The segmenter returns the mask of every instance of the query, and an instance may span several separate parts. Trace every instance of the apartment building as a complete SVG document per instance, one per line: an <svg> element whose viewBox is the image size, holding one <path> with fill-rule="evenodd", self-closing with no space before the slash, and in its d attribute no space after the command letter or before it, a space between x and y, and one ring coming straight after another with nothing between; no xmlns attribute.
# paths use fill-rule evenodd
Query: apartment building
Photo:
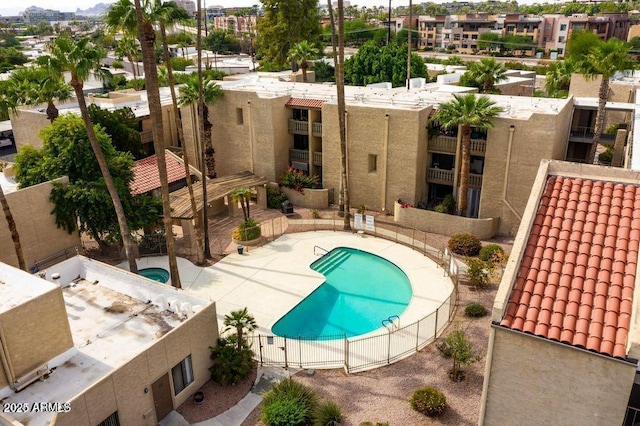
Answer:
<svg viewBox="0 0 640 426"><path fill-rule="evenodd" d="M638 294L638 249L640 242L640 190L636 171L544 160L540 166L493 307L479 424L556 425L635 425L640 419L640 382L637 367L640 356L640 340Z"/></svg>
<svg viewBox="0 0 640 426"><path fill-rule="evenodd" d="M218 333L215 303L81 256L75 257L49 267L46 272L34 275L0 263L0 297L3 302L0 308L0 346L3 354L0 366L0 398L5 406L26 407L22 410L0 413L0 424L41 426L48 425L90 426L101 425L155 425L171 411L185 401L210 378L210 347L216 344ZM51 403L51 408L43 410L31 409L38 402Z"/></svg>
<svg viewBox="0 0 640 426"><path fill-rule="evenodd" d="M453 16L450 18L449 25L443 29L442 48L450 49L454 48L462 53L470 53L478 49L478 39L481 34L495 31L497 22L496 18L485 13L479 13L475 14L470 14Z"/></svg>
<svg viewBox="0 0 640 426"><path fill-rule="evenodd" d="M214 16L211 21L214 29L226 31L239 36L251 34L256 37L257 33L257 15L242 15L238 16L234 15L228 15L226 16Z"/></svg>

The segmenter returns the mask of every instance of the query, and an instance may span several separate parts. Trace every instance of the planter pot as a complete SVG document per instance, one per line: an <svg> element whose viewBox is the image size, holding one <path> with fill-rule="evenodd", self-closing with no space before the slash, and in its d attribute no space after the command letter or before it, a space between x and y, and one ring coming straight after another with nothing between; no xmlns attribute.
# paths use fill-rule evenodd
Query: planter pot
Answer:
<svg viewBox="0 0 640 426"><path fill-rule="evenodd" d="M238 244L237 249L238 254L242 255L243 254L244 246L240 244Z"/></svg>
<svg viewBox="0 0 640 426"><path fill-rule="evenodd" d="M203 403L204 399L204 393L200 391L199 391L195 393L194 392L193 398L195 405L200 405Z"/></svg>
<svg viewBox="0 0 640 426"><path fill-rule="evenodd" d="M232 238L233 243L244 246L249 246L258 244L261 241L262 237L263 236L261 236L254 239L245 241L234 239L236 238Z"/></svg>

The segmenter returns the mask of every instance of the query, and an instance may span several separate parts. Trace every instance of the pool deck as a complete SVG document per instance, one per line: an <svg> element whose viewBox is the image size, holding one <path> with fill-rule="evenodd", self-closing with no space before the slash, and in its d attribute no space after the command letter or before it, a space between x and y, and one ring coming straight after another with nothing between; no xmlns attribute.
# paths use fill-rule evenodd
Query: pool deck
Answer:
<svg viewBox="0 0 640 426"><path fill-rule="evenodd" d="M219 328L223 328L224 316L232 311L247 307L249 312L254 316L259 327L256 333L271 334L271 327L279 319L324 282L324 276L310 269L310 264L319 258L324 251L318 249L318 255L314 255L314 245L328 251L341 246L359 249L384 257L398 266L406 273L412 286L413 295L408 307L400 317L400 326L412 323L434 312L452 294L453 284L443 270L431 260L420 253L400 244L372 236L330 231L316 231L283 235L272 243L258 248L251 248L242 255L232 253L210 267L200 268L184 259L177 259L183 289L195 295L216 301ZM138 268L155 267L168 268L167 256L142 258L138 262Z"/></svg>

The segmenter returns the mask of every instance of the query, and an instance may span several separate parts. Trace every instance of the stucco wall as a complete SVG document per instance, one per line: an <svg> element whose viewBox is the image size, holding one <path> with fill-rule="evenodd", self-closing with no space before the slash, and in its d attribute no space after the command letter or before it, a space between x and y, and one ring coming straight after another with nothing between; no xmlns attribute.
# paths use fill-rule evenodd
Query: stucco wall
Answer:
<svg viewBox="0 0 640 426"><path fill-rule="evenodd" d="M9 360L16 378L20 378L46 363L51 359L73 347L73 341L69 325L61 288L57 287L0 315L0 328L4 337L3 343L8 352ZM0 377L0 389L9 384L2 382L2 377Z"/></svg>
<svg viewBox="0 0 640 426"><path fill-rule="evenodd" d="M288 200L292 202L294 206L315 209L325 209L328 207L329 191L328 189L304 189L303 193L285 187L281 187L282 192L287 196Z"/></svg>
<svg viewBox="0 0 640 426"><path fill-rule="evenodd" d="M420 230L449 236L458 233L471 233L482 239L489 239L496 235L499 221L499 219L488 218L482 219L467 218L433 211L414 208L401 208L399 202L394 203L394 221L402 225Z"/></svg>
<svg viewBox="0 0 640 426"><path fill-rule="evenodd" d="M512 425L516 426L558 425L579 425L583 426L618 425L622 424L635 373L634 365L548 341L521 333L494 327L493 352L487 357L489 364L485 373L486 400L485 415L480 420L480 425Z"/></svg>
<svg viewBox="0 0 640 426"><path fill-rule="evenodd" d="M17 149L25 145L30 145L37 149L41 149L43 145L43 141L39 136L40 130L49 125L50 121L46 118L46 114L37 111L29 110L18 110L18 114L10 114L11 123Z"/></svg>
<svg viewBox="0 0 640 426"><path fill-rule="evenodd" d="M55 205L48 200L53 186L53 181L33 186L6 194L7 200L14 218L19 235L25 261L28 267L38 260L70 247L80 246L81 242L77 232L70 234L56 225L55 218L51 213ZM17 267L18 263L7 223L3 218L0 222L0 240L5 243L0 245L0 261ZM69 180L65 177L55 181L65 182Z"/></svg>
<svg viewBox="0 0 640 426"><path fill-rule="evenodd" d="M58 414L56 425L81 426L93 426L117 410L121 425L156 425L158 420L155 413L153 393L150 388L154 382L165 374L169 373L173 407L176 408L184 402L211 377L208 369L211 365L209 346L214 346L218 337L218 330L215 305L210 304L194 315L177 328L164 336L143 352L71 400L71 412ZM171 369L190 354L195 381L175 396L171 377ZM146 387L149 393L143 392Z"/></svg>
<svg viewBox="0 0 640 426"><path fill-rule="evenodd" d="M501 118L494 120L495 127L489 130L485 155L485 161L480 205L479 218L500 218L498 233L502 235L515 235L527 202L541 159L560 159L564 158L573 104L568 100L557 114L532 114L528 120ZM510 160L508 168L506 194L507 204L503 200L503 195L509 143L510 125L514 126ZM514 208L515 213L508 207L507 202Z"/></svg>
<svg viewBox="0 0 640 426"><path fill-rule="evenodd" d="M598 76L592 80L585 79L583 75L574 73L571 78L569 94L578 97L588 97L597 98L602 77ZM610 81L609 88L609 95L608 100L618 102L630 102L630 100L635 93L636 87L631 84L625 84L614 81Z"/></svg>

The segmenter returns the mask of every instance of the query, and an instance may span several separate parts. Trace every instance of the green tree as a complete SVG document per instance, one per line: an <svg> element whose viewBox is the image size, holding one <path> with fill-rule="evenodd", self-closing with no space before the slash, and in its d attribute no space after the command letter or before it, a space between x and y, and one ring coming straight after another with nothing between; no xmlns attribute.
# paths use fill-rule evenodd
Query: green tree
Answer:
<svg viewBox="0 0 640 426"><path fill-rule="evenodd" d="M71 87L64 82L63 76L45 67L36 66L16 70L11 74L10 79L14 86L19 103L25 105L39 105L45 103L47 104L46 113L48 119L52 122L58 117L59 113L57 108L54 103L55 100L63 101L71 98Z"/></svg>
<svg viewBox="0 0 640 426"><path fill-rule="evenodd" d="M54 211L57 225L70 233L76 230L87 233L95 239L102 249L120 240L119 235L118 219L113 208L113 203L88 137L86 127L82 119L74 114L67 114L60 117L51 125L42 130L43 148L39 151L30 146L22 147L16 158L16 180L23 188L68 175L69 184L55 186L51 195L51 199L55 205ZM130 154L116 151L104 129L96 125L93 130L124 209L128 226L132 229L140 229L151 226L157 222L161 208L158 200L145 195L133 196L130 190L130 185L133 179L132 167L133 161Z"/></svg>
<svg viewBox="0 0 640 426"><path fill-rule="evenodd" d="M406 45L397 46L391 45L381 47L373 42L367 42L361 47L357 53L345 61L345 81L347 84L360 85L366 85L381 82L391 82L394 87L404 86L406 82L407 56L407 52ZM426 67L423 60L416 53L412 53L411 58L411 78L424 77L427 75Z"/></svg>
<svg viewBox="0 0 640 426"><path fill-rule="evenodd" d="M16 67L24 64L28 62L28 58L24 54L13 47L6 48L0 47L0 72L4 72L15 69Z"/></svg>
<svg viewBox="0 0 640 426"><path fill-rule="evenodd" d="M499 51L501 44L501 36L495 33L487 32L488 33L483 33L479 35L478 40L478 48L481 49L495 51Z"/></svg>
<svg viewBox="0 0 640 426"><path fill-rule="evenodd" d="M138 126L138 119L129 107L120 108L113 111L103 109L92 103L88 108L89 115L93 123L101 126L110 137L114 146L118 151L131 153L134 158L139 159L144 155L140 132L137 130Z"/></svg>
<svg viewBox="0 0 640 426"><path fill-rule="evenodd" d="M318 53L318 49L309 44L306 40L303 40L294 45L288 52L288 58L289 60L298 64L302 70L303 74L303 82L307 83L307 71L309 67L308 61L317 57Z"/></svg>
<svg viewBox="0 0 640 426"><path fill-rule="evenodd" d="M133 37L129 35L125 35L123 38L118 41L115 49L115 53L119 59L126 57L130 64L132 68L134 82L136 82L140 74L138 68L138 58L141 54L141 49L138 41Z"/></svg>
<svg viewBox="0 0 640 426"><path fill-rule="evenodd" d="M231 195L234 203L240 202L243 213L245 223L250 219L250 204L251 190L248 188L237 188Z"/></svg>
<svg viewBox="0 0 640 426"><path fill-rule="evenodd" d="M567 48L568 59L574 62L576 72L580 73L588 80L594 80L601 75L601 80L598 93L598 105L591 148L587 157L587 162L593 163L603 128L606 111L606 104L609 94L609 81L617 72L634 69L637 63L629 57L630 45L615 38L603 41L593 33L587 32L572 32Z"/></svg>
<svg viewBox="0 0 640 426"><path fill-rule="evenodd" d="M506 70L503 65L492 58L483 58L478 62L474 62L469 68L467 72L470 78L479 84L482 90L482 93L492 93L494 90L495 84L506 79Z"/></svg>
<svg viewBox="0 0 640 426"><path fill-rule="evenodd" d="M473 94L459 95L453 95L454 99L441 105L434 118L439 124L445 128L456 128L462 133L462 137L461 141L462 149L461 167L459 185L458 204L458 213L461 215L466 215L468 204L468 187L470 171L471 149L471 128L486 130L494 126L492 120L500 114L503 110L501 107L495 106L495 103L485 96L477 96Z"/></svg>
<svg viewBox="0 0 640 426"><path fill-rule="evenodd" d="M131 272L137 273L137 265L135 257L134 243L128 226L124 209L117 189L106 161L89 115L83 91L84 82L88 77L91 71L100 71L100 61L105 56L103 50L93 45L88 37L75 41L63 34L49 45L50 55L40 57L42 64L59 73L67 71L71 74L70 84L74 89L83 121L87 130L87 134L113 204L118 221L121 235Z"/></svg>
<svg viewBox="0 0 640 426"><path fill-rule="evenodd" d="M270 65L275 69L286 69L288 51L297 43L304 40L313 46L319 47L321 31L320 18L317 10L318 0L262 0L264 17L258 21L257 29L258 33L258 54L262 57L262 61Z"/></svg>
<svg viewBox="0 0 640 426"><path fill-rule="evenodd" d="M313 63L312 69L315 74L315 78L316 82L330 82L335 81L335 68L325 61L320 60Z"/></svg>
<svg viewBox="0 0 640 426"><path fill-rule="evenodd" d="M204 134L203 138L204 144L204 152L207 175L210 179L216 178L217 174L215 164L215 151L211 142L212 128L213 126L209 118L209 105L214 104L219 97L223 95L222 90L215 81L206 78L203 82L203 93L204 101L202 107ZM193 78L180 88L179 106L194 105L198 103L199 96L198 89L198 78Z"/></svg>
<svg viewBox="0 0 640 426"><path fill-rule="evenodd" d="M443 344L438 346L445 357L452 359L453 363L452 370L449 371L449 376L452 381L456 382L464 380L462 367L478 361L479 357L474 348L472 343L464 330L457 325L445 338Z"/></svg>
<svg viewBox="0 0 640 426"><path fill-rule="evenodd" d="M563 93L568 92L571 80L571 76L574 71L574 67L572 62L568 60L558 61L551 64L546 74L545 73L546 79L545 87L550 96L557 97Z"/></svg>
<svg viewBox="0 0 640 426"><path fill-rule="evenodd" d="M225 327L224 333L225 332L235 329L236 333L237 347L237 351L241 351L244 340L244 332L249 333L257 328L257 324L253 315L249 314L247 307L244 308L239 310L233 311L229 314L225 315L224 323Z"/></svg>

